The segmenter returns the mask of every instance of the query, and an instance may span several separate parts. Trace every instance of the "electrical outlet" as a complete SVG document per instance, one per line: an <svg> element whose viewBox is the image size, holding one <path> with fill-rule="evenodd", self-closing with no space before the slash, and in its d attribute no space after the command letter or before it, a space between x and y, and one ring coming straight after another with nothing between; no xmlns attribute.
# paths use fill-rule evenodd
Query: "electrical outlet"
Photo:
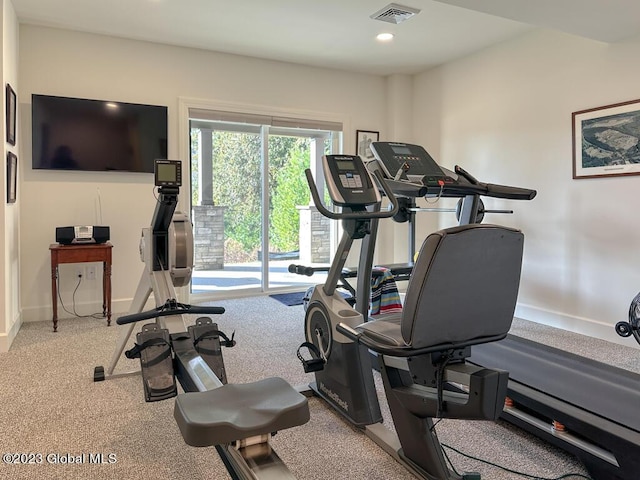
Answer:
<svg viewBox="0 0 640 480"><path fill-rule="evenodd" d="M84 271L83 267L76 267L76 278L84 277Z"/></svg>
<svg viewBox="0 0 640 480"><path fill-rule="evenodd" d="M90 266L88 267L87 268L87 275L86 275L88 280L95 280L96 278L96 267L94 266Z"/></svg>

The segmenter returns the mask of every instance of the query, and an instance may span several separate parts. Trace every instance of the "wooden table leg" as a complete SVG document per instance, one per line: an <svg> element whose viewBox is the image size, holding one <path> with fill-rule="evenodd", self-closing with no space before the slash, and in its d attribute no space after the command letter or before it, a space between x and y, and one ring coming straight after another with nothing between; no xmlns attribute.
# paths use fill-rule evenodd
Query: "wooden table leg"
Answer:
<svg viewBox="0 0 640 480"><path fill-rule="evenodd" d="M111 264L107 262L104 262L103 269L104 274L103 277L103 316L105 313L105 304L106 302L106 307L107 325L110 326L111 322Z"/></svg>
<svg viewBox="0 0 640 480"><path fill-rule="evenodd" d="M58 272L57 265L52 265L51 270L52 292L52 297L53 319L53 331L57 333L57 325L58 321L57 310L57 280Z"/></svg>

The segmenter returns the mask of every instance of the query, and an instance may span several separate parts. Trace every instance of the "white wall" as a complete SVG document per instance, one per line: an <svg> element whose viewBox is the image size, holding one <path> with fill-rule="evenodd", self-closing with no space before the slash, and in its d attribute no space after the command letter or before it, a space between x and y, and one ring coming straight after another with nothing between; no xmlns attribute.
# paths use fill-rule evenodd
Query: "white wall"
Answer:
<svg viewBox="0 0 640 480"><path fill-rule="evenodd" d="M21 324L19 293L20 266L19 259L19 224L20 200L13 204L6 204L7 191L6 168L2 168L2 184L0 198L3 206L0 210L0 241L3 247L4 254L0 259L0 305L2 305L0 321L0 352L7 351ZM15 91L18 91L18 23L16 14L12 4L9 0L1 0L2 28L2 70L3 86L9 83ZM6 128L3 114L2 126L0 134L4 142L3 159L9 151L17 155L20 163L21 157L18 142L15 147L4 141L6 137ZM5 111L5 95L3 94L2 111ZM19 142L19 132L16 138Z"/></svg>
<svg viewBox="0 0 640 480"><path fill-rule="evenodd" d="M385 78L294 65L250 58L26 25L20 27L20 99L22 152L20 192L21 206L21 291L24 320L45 320L51 318L51 299L49 245L55 241L55 226L96 223L98 190L101 199L103 223L111 227L111 240L113 244L113 298L116 311L126 310L135 291L142 268L138 253L139 231L150 223L155 200L152 194L152 175L104 172L99 173L35 171L31 169L30 97L34 93L166 105L169 109L169 157L179 159L178 130L178 98L184 97L270 108L300 110L342 117L345 122L345 151L354 151L355 129L384 130L385 102L370 102L371 98L384 98ZM81 313L86 313L101 302L100 284L98 280L77 293L76 302L81 304ZM61 266L61 291L68 304L75 284L73 266Z"/></svg>
<svg viewBox="0 0 640 480"><path fill-rule="evenodd" d="M25 25L20 27L20 186L20 296L25 320L49 320L51 300L48 244L53 243L55 226L96 222L98 190L101 198L103 223L111 225L114 248L113 289L116 308L127 309L142 269L137 252L140 229L148 224L154 202L151 177L135 174L32 171L30 167L30 94L38 93L167 105L169 109L169 156L178 157L178 97L185 97L270 108L313 111L345 118L345 152L353 151L355 129L380 130L382 139L391 140L390 135L423 144L438 161L449 168L458 163L482 180L537 188L539 196L531 202L486 201L487 208L514 208L513 216L488 215L486 221L521 227L527 238L518 316L629 344L615 335L611 326L625 318L629 302L640 288L640 230L633 224L640 177L575 180L571 178L571 112L637 98L639 42L608 45L558 33L540 30L414 77L376 77L80 33ZM380 260L404 261L403 233L380 239L386 253L395 251L394 258ZM456 223L452 214L431 217L426 214L419 219L425 232ZM77 298L79 302L99 304L99 284L87 285ZM61 271L62 294L68 298L75 283L71 271ZM412 110L409 125L399 109ZM389 102L371 102L370 98L387 98ZM407 102L406 92L410 90L412 101Z"/></svg>
<svg viewBox="0 0 640 480"><path fill-rule="evenodd" d="M413 125L415 104L414 99L414 75L396 74L386 77L386 128L380 138L381 141L394 141L412 143L419 143L415 136ZM410 255L408 252L410 231L408 223L397 223L391 219L385 219L380 222L376 244L376 256L375 261L379 263L404 263L410 260L421 245L422 240L431 232L437 229L438 225L437 218L433 215L424 215L420 214L415 216L415 247ZM429 206L424 200L419 198L416 202L417 207L425 207ZM408 282L403 282L398 285L399 290L405 290Z"/></svg>
<svg viewBox="0 0 640 480"><path fill-rule="evenodd" d="M516 214L509 216L488 215L486 222L501 223L521 228L525 234L525 258L517 315L630 345L635 342L615 336L612 326L618 321L626 319L629 303L640 288L640 227L637 222L639 176L572 180L571 112L639 98L638 81L640 77L640 41L609 45L549 31L537 31L469 57L424 73L415 78L414 134L444 166L461 165L481 180L535 188L539 195L531 202L486 201L487 208L513 208ZM450 221L449 217L441 216L442 227Z"/></svg>

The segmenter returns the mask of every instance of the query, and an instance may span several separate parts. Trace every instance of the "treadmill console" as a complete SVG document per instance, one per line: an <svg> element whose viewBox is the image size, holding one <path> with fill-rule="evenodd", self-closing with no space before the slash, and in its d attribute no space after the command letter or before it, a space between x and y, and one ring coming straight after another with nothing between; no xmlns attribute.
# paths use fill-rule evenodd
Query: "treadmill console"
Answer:
<svg viewBox="0 0 640 480"><path fill-rule="evenodd" d="M455 183L455 180L446 174L422 146L395 142L373 142L370 147L374 155L388 178L397 180L402 179L407 179L413 182L421 183L426 186L440 186Z"/></svg>
<svg viewBox="0 0 640 480"><path fill-rule="evenodd" d="M334 204L339 206L356 207L363 207L381 202L381 197L378 190L374 185L370 175L360 157L356 155L342 155L327 155L323 156L323 169L329 193Z"/></svg>

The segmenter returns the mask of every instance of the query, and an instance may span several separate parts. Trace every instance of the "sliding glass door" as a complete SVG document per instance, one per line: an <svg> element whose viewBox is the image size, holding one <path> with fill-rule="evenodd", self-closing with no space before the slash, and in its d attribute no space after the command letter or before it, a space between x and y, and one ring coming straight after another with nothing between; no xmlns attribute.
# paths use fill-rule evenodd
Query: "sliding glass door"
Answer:
<svg viewBox="0 0 640 480"><path fill-rule="evenodd" d="M224 294L232 291L256 292L288 289L309 284L322 283L326 275L319 273L310 278L289 273L288 266L293 263L314 266L329 266L334 243L333 225L321 217L310 203L310 195L303 170L310 168L320 177L320 157L339 148L340 132L328 130L274 126L257 123L244 123L192 118L190 122L191 150L192 219L194 226L194 256L195 270L192 282L192 293Z"/></svg>

